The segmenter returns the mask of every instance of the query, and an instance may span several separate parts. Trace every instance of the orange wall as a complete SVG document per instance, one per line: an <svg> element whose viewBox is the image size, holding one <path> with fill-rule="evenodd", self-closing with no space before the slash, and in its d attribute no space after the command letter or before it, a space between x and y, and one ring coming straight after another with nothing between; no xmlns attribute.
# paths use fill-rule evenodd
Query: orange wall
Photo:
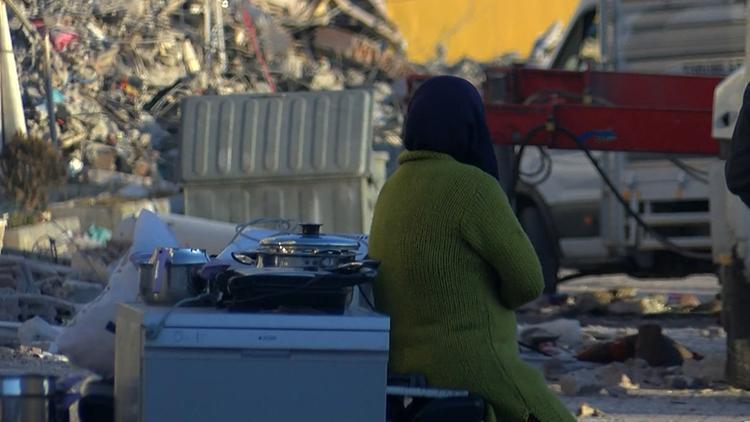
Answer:
<svg viewBox="0 0 750 422"><path fill-rule="evenodd" d="M578 0L385 0L392 19L399 27L406 39L408 56L413 61L422 63L435 57L435 48L442 40L448 62L453 62L465 57L481 61L487 61L508 52L517 52L523 57L527 56L535 39L553 23L559 19L565 25L578 4Z"/></svg>

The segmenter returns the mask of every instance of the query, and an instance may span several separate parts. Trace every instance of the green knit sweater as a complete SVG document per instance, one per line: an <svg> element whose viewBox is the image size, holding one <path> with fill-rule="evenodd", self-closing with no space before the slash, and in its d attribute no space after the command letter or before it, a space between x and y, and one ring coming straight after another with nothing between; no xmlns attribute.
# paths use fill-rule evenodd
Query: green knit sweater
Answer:
<svg viewBox="0 0 750 422"><path fill-rule="evenodd" d="M544 288L540 263L497 181L475 167L462 164L447 155L426 151L404 152L399 158L400 167L384 186L376 204L369 242L369 254L382 262L374 289L377 307L391 317L390 371L401 373L416 372L425 374L430 385L466 389L484 398L488 405L487 421L526 421L531 413L543 422L575 420L548 388L539 372L523 363L518 355L514 309L536 298Z"/></svg>

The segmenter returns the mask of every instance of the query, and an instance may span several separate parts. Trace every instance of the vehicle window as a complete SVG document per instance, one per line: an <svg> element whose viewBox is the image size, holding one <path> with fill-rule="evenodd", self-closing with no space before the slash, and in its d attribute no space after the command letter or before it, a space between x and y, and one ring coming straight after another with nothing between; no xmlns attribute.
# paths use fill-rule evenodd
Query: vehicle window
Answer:
<svg viewBox="0 0 750 422"><path fill-rule="evenodd" d="M552 67L567 70L582 70L600 62L600 50L598 32L598 14L595 8L581 15L572 28Z"/></svg>

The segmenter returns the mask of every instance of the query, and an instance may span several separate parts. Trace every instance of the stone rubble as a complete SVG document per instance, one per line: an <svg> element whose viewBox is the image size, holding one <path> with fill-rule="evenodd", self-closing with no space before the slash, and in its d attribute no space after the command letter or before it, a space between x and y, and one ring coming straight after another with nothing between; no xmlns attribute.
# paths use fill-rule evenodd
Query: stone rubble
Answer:
<svg viewBox="0 0 750 422"><path fill-rule="evenodd" d="M386 18L381 0L339 0L324 2L301 0L267 0L211 2L216 6L204 11L205 2L193 0L67 0L52 2L13 0L35 27L34 34L22 26L18 17L11 16L12 35L30 136L50 139L41 39L48 33L52 44L51 81L57 136L66 157L70 176L86 182L90 170L114 171L145 177L177 180L172 158L178 145L180 101L184 96L243 93L261 93L307 90L337 90L356 87L371 87L375 93L375 144L399 144L403 105L393 85L414 70L404 57L405 44L397 28Z"/></svg>
<svg viewBox="0 0 750 422"><path fill-rule="evenodd" d="M15 332L15 336L4 333L0 338L1 345L27 344L35 336L28 333L44 334L44 341L52 340L54 328L70 320L76 313L81 305L95 299L105 288L99 281L81 281L79 275L73 268L43 260L11 255L0 255L0 279L2 283L0 290L0 319L5 331Z"/></svg>

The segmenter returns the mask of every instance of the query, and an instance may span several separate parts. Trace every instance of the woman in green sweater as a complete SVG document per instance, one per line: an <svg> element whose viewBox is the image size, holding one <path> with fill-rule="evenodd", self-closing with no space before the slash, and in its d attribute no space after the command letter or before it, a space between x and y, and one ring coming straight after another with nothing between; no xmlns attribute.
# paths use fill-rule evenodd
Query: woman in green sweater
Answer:
<svg viewBox="0 0 750 422"><path fill-rule="evenodd" d="M465 80L452 77L437 77L427 81L417 90L411 101L404 129L405 152L399 156L400 167L386 183L376 205L370 236L370 256L381 261L375 292L377 307L392 317L389 369L398 373L417 372L425 374L430 385L451 388L463 388L483 397L487 403L487 421L570 421L574 418L547 387L540 373L522 362L518 354L514 309L536 298L543 290L543 277L539 262L529 241L520 226L497 180L497 166L485 121L481 99L475 88Z"/></svg>

